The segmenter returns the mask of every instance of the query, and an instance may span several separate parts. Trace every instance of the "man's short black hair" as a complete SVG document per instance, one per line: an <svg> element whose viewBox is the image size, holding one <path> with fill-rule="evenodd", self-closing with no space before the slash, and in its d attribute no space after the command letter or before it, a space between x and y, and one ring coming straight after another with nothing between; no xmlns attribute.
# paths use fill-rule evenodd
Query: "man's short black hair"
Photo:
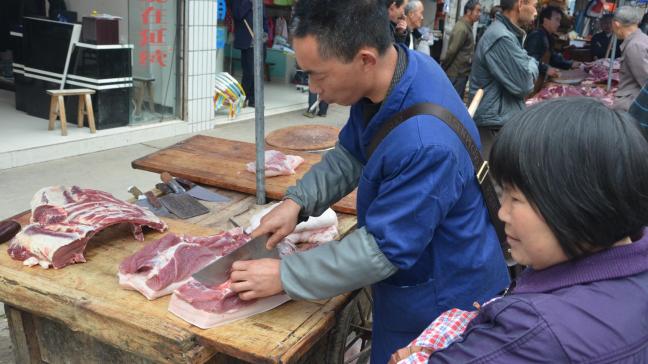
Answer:
<svg viewBox="0 0 648 364"><path fill-rule="evenodd" d="M476 5L480 5L480 4L479 0L468 0L468 1L464 6L464 10L463 8L464 13L463 13L464 15L473 10L478 6Z"/></svg>
<svg viewBox="0 0 648 364"><path fill-rule="evenodd" d="M336 57L345 62L350 62L363 47L371 47L377 49L382 56L392 44L387 9L381 5L383 0L299 0L294 6L295 18L292 30L293 37L302 38L310 35L316 38L319 44L319 53L322 58Z"/></svg>
<svg viewBox="0 0 648 364"><path fill-rule="evenodd" d="M508 11L512 10L519 1L523 1L521 0L501 0L500 2L500 6L503 12L504 11Z"/></svg>
<svg viewBox="0 0 648 364"><path fill-rule="evenodd" d="M551 19L554 13L557 13L561 15L562 18L563 13L561 9L557 7L553 6L547 6L541 10L539 17L540 25L544 20L545 19Z"/></svg>
<svg viewBox="0 0 648 364"><path fill-rule="evenodd" d="M393 4L395 4L396 7L398 7L402 6L405 0L386 0L386 8L388 8Z"/></svg>
<svg viewBox="0 0 648 364"><path fill-rule="evenodd" d="M490 153L491 170L496 181L501 185L513 186L520 190L535 209L544 219L568 257L577 258L611 246L616 242L628 236L636 240L648 222L648 143L643 137L635 120L626 113L612 110L593 98L561 98L537 104L508 121L499 134Z"/></svg>

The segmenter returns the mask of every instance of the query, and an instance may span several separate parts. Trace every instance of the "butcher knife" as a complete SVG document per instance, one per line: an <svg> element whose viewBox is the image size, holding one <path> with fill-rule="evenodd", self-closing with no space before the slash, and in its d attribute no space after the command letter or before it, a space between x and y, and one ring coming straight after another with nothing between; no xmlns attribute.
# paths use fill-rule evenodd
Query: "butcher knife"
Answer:
<svg viewBox="0 0 648 364"><path fill-rule="evenodd" d="M170 187L173 192L159 198L159 200L162 204L165 207L172 213L181 219L188 219L197 216L209 213L210 210L199 202L193 197L187 194L185 189L177 183L179 182L172 179L167 179L163 174L162 178L165 183Z"/></svg>
<svg viewBox="0 0 648 364"><path fill-rule="evenodd" d="M266 258L279 258L279 251L275 248L268 250L266 244L270 234L266 234L255 238L231 252L231 253L216 260L191 276L208 287L213 287L221 284L230 278L232 264L236 261L261 259Z"/></svg>
<svg viewBox="0 0 648 364"><path fill-rule="evenodd" d="M212 202L229 202L230 198L214 192L210 190L196 184L191 181L181 178L175 177L174 179L182 185L186 189L188 194L200 200Z"/></svg>
<svg viewBox="0 0 648 364"><path fill-rule="evenodd" d="M130 186L128 190L136 199L135 204L139 206L147 208L157 216L162 217L168 217L172 215L159 201L152 192L149 191L143 194L136 186Z"/></svg>

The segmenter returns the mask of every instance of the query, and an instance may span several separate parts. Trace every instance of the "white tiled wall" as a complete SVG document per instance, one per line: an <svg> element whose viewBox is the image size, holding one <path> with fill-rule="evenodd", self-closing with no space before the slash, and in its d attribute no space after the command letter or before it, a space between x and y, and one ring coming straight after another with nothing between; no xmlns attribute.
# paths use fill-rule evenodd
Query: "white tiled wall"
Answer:
<svg viewBox="0 0 648 364"><path fill-rule="evenodd" d="M214 126L213 98L213 82L216 71L216 62L217 0L188 0L188 25L186 30L188 35L187 63L188 67L187 100L187 112L188 120L192 132L210 129Z"/></svg>

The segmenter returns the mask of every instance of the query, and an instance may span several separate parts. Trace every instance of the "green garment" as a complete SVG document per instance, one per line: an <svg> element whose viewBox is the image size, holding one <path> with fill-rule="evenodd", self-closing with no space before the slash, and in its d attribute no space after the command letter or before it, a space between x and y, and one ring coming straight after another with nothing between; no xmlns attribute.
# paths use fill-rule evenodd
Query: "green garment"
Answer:
<svg viewBox="0 0 648 364"><path fill-rule="evenodd" d="M471 64L475 46L472 25L462 18L455 24L450 36L449 43L444 59L442 61L442 65L448 76L453 78L466 77L470 74Z"/></svg>

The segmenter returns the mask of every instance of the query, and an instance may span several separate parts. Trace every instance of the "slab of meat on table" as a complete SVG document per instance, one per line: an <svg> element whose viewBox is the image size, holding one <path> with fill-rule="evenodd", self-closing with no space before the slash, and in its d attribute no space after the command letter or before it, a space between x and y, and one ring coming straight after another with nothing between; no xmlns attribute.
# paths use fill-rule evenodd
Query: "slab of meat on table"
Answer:
<svg viewBox="0 0 648 364"><path fill-rule="evenodd" d="M585 80L593 83L606 83L608 79L609 73L609 67L610 63L609 59L600 59L593 62L587 63L584 65L589 75ZM616 84L619 82L619 76L620 64L618 60L613 61L611 80Z"/></svg>
<svg viewBox="0 0 648 364"><path fill-rule="evenodd" d="M194 237L186 235L179 236L171 233L145 247L121 262L118 275L120 285L124 288L137 290L150 300L170 294L189 280L192 274L198 271L214 260L229 253L251 239L241 228L236 228L229 231L206 237Z"/></svg>
<svg viewBox="0 0 648 364"><path fill-rule="evenodd" d="M293 155L287 155L281 152L274 150L269 150L265 152L265 175L268 177L283 175L290 175L295 174L296 168L305 161L302 157ZM251 162L247 164L247 169L249 172L256 173L256 162Z"/></svg>
<svg viewBox="0 0 648 364"><path fill-rule="evenodd" d="M14 237L7 251L11 257L30 266L38 264L45 268L49 267L60 268L79 262L85 262L84 251L88 241L98 232L114 224L127 223L131 225L135 239L143 241L142 225L163 232L168 226L149 210L118 199L106 192L74 186L67 188L63 186L54 186L41 189L34 196L31 202L31 213L30 224Z"/></svg>
<svg viewBox="0 0 648 364"><path fill-rule="evenodd" d="M214 327L269 310L289 300L287 295L281 294L254 301L243 301L231 289L229 280L219 285L210 287L190 278L187 283L178 288L173 294L169 306L169 311L186 321L198 327L205 329ZM323 243L333 240L337 235L337 215L329 209L319 217L312 217L298 225L294 232L284 239L278 246L282 257L314 248ZM251 226L247 231L251 231L259 224L260 218L277 206L276 204L252 217Z"/></svg>
<svg viewBox="0 0 648 364"><path fill-rule="evenodd" d="M529 106L545 100L561 97L580 96L590 97L598 99L609 107L613 105L615 89L612 89L608 92L602 88L591 86L581 86L559 85L551 85L540 90L534 97L527 100L525 105Z"/></svg>

